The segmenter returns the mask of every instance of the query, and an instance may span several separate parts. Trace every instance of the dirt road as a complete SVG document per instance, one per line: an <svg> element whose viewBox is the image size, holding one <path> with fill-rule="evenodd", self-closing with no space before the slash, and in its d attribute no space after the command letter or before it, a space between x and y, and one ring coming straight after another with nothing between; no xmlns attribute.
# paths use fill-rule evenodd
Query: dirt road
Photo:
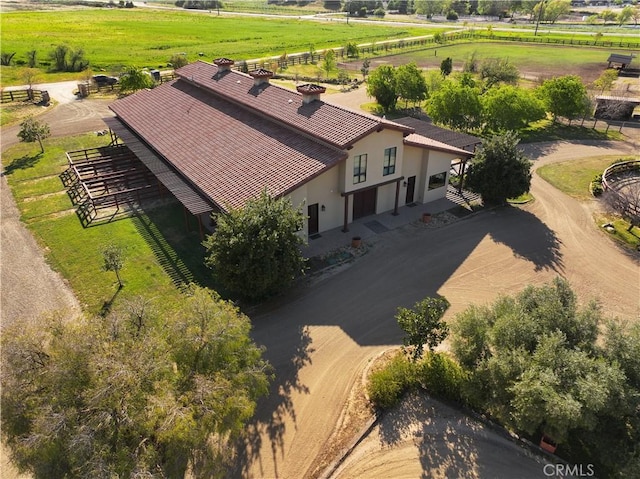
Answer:
<svg viewBox="0 0 640 479"><path fill-rule="evenodd" d="M77 302L66 284L59 275L52 271L45 261L41 250L30 233L19 220L19 213L12 198L5 176L0 177L0 189L1 213L0 218L1 232L0 255L2 266L0 273L0 326L18 317L36 318L43 313L58 309L80 310ZM49 91L51 96L58 104L55 108L39 116L38 120L48 123L53 137L60 137L107 128L101 118L112 115L108 108L109 100L76 99L73 90L77 82L62 82L62 83L38 85L36 88ZM10 127L4 127L0 130L2 151L19 141L17 137L19 126L15 125Z"/></svg>
<svg viewBox="0 0 640 479"><path fill-rule="evenodd" d="M72 315L80 311L80 307L74 295L62 277L51 269L44 259L43 251L26 228L20 221L18 211L8 186L6 178L2 174L0 183L0 328L17 318L26 318L36 320L42 315L56 310L65 311ZM107 107L109 100L75 100L72 89L76 82L65 82L61 84L39 86L47 89L58 104L54 109L41 115L38 119L50 125L52 136L65 136L103 129L106 127L101 118L112 114ZM2 151L17 143L18 126L4 127L0 130L1 146ZM0 476L7 479L22 478L9 463L4 447L0 447Z"/></svg>
<svg viewBox="0 0 640 479"><path fill-rule="evenodd" d="M452 305L446 319L470 305L490 302L500 294L515 293L530 284L542 284L559 275L568 278L582 301L599 297L607 314L638 320L640 292L640 274L637 260L623 253L595 228L591 216L591 207L567 197L536 176L531 189L537 201L523 208L507 208L485 213L440 229L430 230L409 227L389 232L349 269L287 300L272 310L254 319L256 342L266 345L268 358L276 368L276 380L270 397L261 404L243 462L243 476L255 478L295 478L316 476L321 473L317 460L330 445L337 426L341 421L353 387L359 383L362 370L380 351L400 343L401 333L393 318L397 306L411 306L415 301L437 293L447 297ZM341 478L372 477L416 477L412 474L398 476L397 464L421 464L420 447L394 447L378 443L380 456L364 455L363 464L352 465L358 473L336 476ZM584 144L564 142L534 145L528 148L536 159L536 167L549 162L603 155L627 155L637 151L630 143ZM515 477L543 477L539 468L540 476L530 476L531 466L526 464L521 471L513 471ZM504 477L486 465L484 477ZM366 464L371 461L377 467L368 471Z"/></svg>

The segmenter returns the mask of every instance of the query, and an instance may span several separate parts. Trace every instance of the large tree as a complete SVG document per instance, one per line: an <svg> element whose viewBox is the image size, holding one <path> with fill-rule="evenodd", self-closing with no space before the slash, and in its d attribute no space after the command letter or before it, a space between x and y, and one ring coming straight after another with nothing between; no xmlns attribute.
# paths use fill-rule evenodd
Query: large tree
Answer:
<svg viewBox="0 0 640 479"><path fill-rule="evenodd" d="M442 13L444 7L445 1L443 0L415 0L415 12L419 15L424 15L429 18L436 14Z"/></svg>
<svg viewBox="0 0 640 479"><path fill-rule="evenodd" d="M543 102L533 93L529 90L509 85L504 85L488 90L481 98L485 127L490 130L495 131L517 130L527 127L529 123L535 121L545 118L546 114Z"/></svg>
<svg viewBox="0 0 640 479"><path fill-rule="evenodd" d="M130 93L147 88L151 88L156 85L151 75L147 72L135 67L128 67L121 75L119 81L121 93Z"/></svg>
<svg viewBox="0 0 640 479"><path fill-rule="evenodd" d="M545 104L547 111L551 113L555 120L558 116L566 118L570 120L580 117L586 113L590 103L588 97L586 89L579 76L572 75L565 75L567 76L558 77L544 81L538 90Z"/></svg>
<svg viewBox="0 0 640 479"><path fill-rule="evenodd" d="M2 338L2 385L3 437L11 452L12 459L21 471L30 472L35 478L94 477L183 477L188 468L194 477L221 477L229 466L231 446L253 414L257 398L267 392L269 370L260 350L249 338L250 322L232 304L222 301L216 293L193 286L175 310L161 315L154 312L149 300L132 300L125 309L105 318L52 318L47 320L18 322L4 327Z"/></svg>
<svg viewBox="0 0 640 479"><path fill-rule="evenodd" d="M304 242L299 233L305 222L300 208L295 208L287 198L274 198L264 189L258 198L249 199L243 208L231 208L228 212L215 215L216 231L205 240L207 265L213 270L215 278L231 293L250 300L258 300L279 293L292 283L294 279L304 272L305 260L300 250Z"/></svg>
<svg viewBox="0 0 640 479"><path fill-rule="evenodd" d="M327 79L331 72L335 69L336 65L336 58L334 50L328 48L325 52L323 57L322 68L325 72Z"/></svg>
<svg viewBox="0 0 640 479"><path fill-rule="evenodd" d="M414 62L397 67L396 72L396 78L397 92L400 98L405 99L405 106L407 106L409 102L416 104L424 101L427 97L427 87L425 78L422 72Z"/></svg>
<svg viewBox="0 0 640 479"><path fill-rule="evenodd" d="M537 438L544 432L561 445L562 451L574 457L589 457L589 462L597 465L596 474L600 477L627 477L628 472L636 470L640 457L637 445L640 439L640 326L615 320L605 322L603 313L597 301L590 301L580 306L575 294L566 280L556 278L553 282L539 286L530 286L516 295L499 297L492 305L470 307L458 315L452 325L452 350L469 376L469 382L465 384L466 396L473 405L514 429L525 432ZM602 342L598 337L600 327L604 322L607 326Z"/></svg>
<svg viewBox="0 0 640 479"><path fill-rule="evenodd" d="M428 297L416 303L412 309L399 307L395 317L399 325L406 334L403 342L405 346L412 346L411 357L415 361L421 358L423 354L425 344L430 352L448 336L449 329L447 325L442 319L450 304L446 298L440 296L434 298Z"/></svg>
<svg viewBox="0 0 640 479"><path fill-rule="evenodd" d="M465 183L467 188L480 194L486 204L504 204L508 198L515 198L529 191L531 180L531 161L527 159L518 147L519 139L514 132L507 132L501 135L497 135L485 141L473 159Z"/></svg>
<svg viewBox="0 0 640 479"><path fill-rule="evenodd" d="M515 85L518 81L520 75L517 67L506 58L491 58L482 62L480 69L480 75L483 80L485 85L485 89L489 89L495 85L501 83L505 83Z"/></svg>
<svg viewBox="0 0 640 479"><path fill-rule="evenodd" d="M446 80L437 91L431 93L426 110L435 123L441 124L453 129L470 131L478 127L480 124L482 108L480 102L479 93L476 88L451 80Z"/></svg>
<svg viewBox="0 0 640 479"><path fill-rule="evenodd" d="M367 94L375 98L385 114L395 110L397 102L399 96L397 87L396 72L395 68L390 65L382 65L375 69L369 76L367 83Z"/></svg>

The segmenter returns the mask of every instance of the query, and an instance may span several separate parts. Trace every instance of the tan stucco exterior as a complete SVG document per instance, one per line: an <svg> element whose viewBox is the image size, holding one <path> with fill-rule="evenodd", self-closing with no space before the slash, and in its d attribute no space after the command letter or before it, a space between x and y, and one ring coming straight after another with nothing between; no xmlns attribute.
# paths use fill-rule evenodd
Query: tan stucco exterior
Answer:
<svg viewBox="0 0 640 479"><path fill-rule="evenodd" d="M353 193L367 189L376 188L375 213L393 212L396 204L396 191L399 182L398 206L404 206L406 202L407 178L416 176L414 202L427 203L445 197L451 164L454 159L459 158L455 154L406 145L403 142L403 132L390 129L385 129L371 134L355 143L349 151L349 157L339 165L330 169L298 188L288 195L294 205L303 205L303 213L307 214L307 208L311 205L318 204L318 232L343 226L345 222L345 196L348 196L347 223L353 222ZM366 181L354 183L354 158L367 154ZM395 173L383 175L384 149L396 147L396 164ZM429 177L439 173L445 173L445 182L443 187L429 190ZM305 235L309 235L309 224L307 220L304 231Z"/></svg>

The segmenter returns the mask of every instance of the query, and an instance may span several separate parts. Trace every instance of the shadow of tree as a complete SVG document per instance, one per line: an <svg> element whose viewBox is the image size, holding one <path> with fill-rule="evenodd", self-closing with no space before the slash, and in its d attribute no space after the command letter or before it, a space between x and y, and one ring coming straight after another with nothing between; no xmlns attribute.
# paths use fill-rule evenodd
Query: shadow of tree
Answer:
<svg viewBox="0 0 640 479"><path fill-rule="evenodd" d="M295 426L297 419L292 400L292 393L310 394L308 387L300 382L299 371L305 366L311 364L310 354L314 351L310 346L312 341L308 328L304 326L299 326L296 334L281 342L279 346L268 347L264 357L274 365L275 373L275 381L271 384L269 395L259 402L253 421L246 428L246 432L239 442L237 449L238 453L235 470L231 477L248 477L250 469L257 462L262 473L261 457L263 436L269 438L273 463L278 476L278 461L284 453L284 436L286 429L285 423L289 417ZM270 352L281 351L290 348L292 353L284 363L278 364L278 359L270 356Z"/></svg>
<svg viewBox="0 0 640 479"><path fill-rule="evenodd" d="M102 317L105 317L110 313L114 303L116 299L121 291L123 287L119 285L118 284L118 288L110 299L105 301L104 302L98 314Z"/></svg>
<svg viewBox="0 0 640 479"><path fill-rule="evenodd" d="M535 271L551 270L561 274L564 269L560 248L562 243L553 230L530 212L515 207L505 206L495 211L496 214L504 215L509 223L517 224L519 228L501 228L491 229L488 233L495 242L503 244L511 249L516 257L529 261L535 265Z"/></svg>
<svg viewBox="0 0 640 479"><path fill-rule="evenodd" d="M417 431L414 426L421 423L424 419L426 412L424 408L424 402L420 395L413 392L408 392L402 400L399 407L387 412L383 413L383 418L380 422L380 434L382 445L386 447L396 445L401 442L404 437L412 435Z"/></svg>
<svg viewBox="0 0 640 479"><path fill-rule="evenodd" d="M296 395L311 393L300 381L300 370L310 365L311 343L310 328L318 326L338 327L360 346L377 346L401 343L403 334L394 317L398 305L408 307L427 296L434 296L452 276L481 242L488 236L510 248L514 255L535 264L536 269L562 270L560 243L554 232L532 214L514 207L504 207L440 228L433 229L409 227L384 233L386 240L342 273L308 287L302 286L259 307L258 314L250 314L254 324L253 336L257 343L266 347L265 356L274 367L276 376L270 396L259 403L255 418L239 445L238 461L232 477L262 477L290 468L297 460L289 452L290 445L286 443L285 426L297 427ZM386 444L393 444L408 434L423 434L414 427L421 422L412 420L421 412L418 404L406 414L396 419L394 425L383 432ZM443 452L440 460L452 473L447 477L456 477L456 471L463 466L465 460L473 457L473 446L458 452L456 461L447 463ZM433 460L437 459L436 452L425 451ZM456 427L453 422L448 428L452 430Z"/></svg>
<svg viewBox="0 0 640 479"><path fill-rule="evenodd" d="M30 168L36 165L43 155L42 151L34 155L25 155L21 157L15 159L5 167L4 172L5 175L9 175L18 170Z"/></svg>
<svg viewBox="0 0 640 479"><path fill-rule="evenodd" d="M421 477L425 479L435 477L477 477L478 449L472 436L481 428L467 417L452 411L447 407L443 408L432 405L425 408L429 418L422 423L421 440L419 451L423 472Z"/></svg>
<svg viewBox="0 0 640 479"><path fill-rule="evenodd" d="M413 392L406 396L400 406L386 413L380 424L381 445L385 448L397 445L402 442L412 442L417 445L423 472L421 477L425 479L435 477L477 477L476 472L478 451L473 437L483 427L464 414L430 397L425 392Z"/></svg>

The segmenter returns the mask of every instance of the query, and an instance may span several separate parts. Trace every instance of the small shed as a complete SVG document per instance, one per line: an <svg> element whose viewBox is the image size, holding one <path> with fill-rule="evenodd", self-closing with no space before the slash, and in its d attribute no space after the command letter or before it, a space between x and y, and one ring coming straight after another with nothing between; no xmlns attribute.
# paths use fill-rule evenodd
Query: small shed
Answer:
<svg viewBox="0 0 640 479"><path fill-rule="evenodd" d="M609 120L613 120L626 121L632 119L634 110L640 103L640 98L609 96L596 96L596 103L595 118Z"/></svg>
<svg viewBox="0 0 640 479"><path fill-rule="evenodd" d="M608 59L608 68L617 68L621 70L625 69L632 61L634 56L631 54L623 54L611 53Z"/></svg>

